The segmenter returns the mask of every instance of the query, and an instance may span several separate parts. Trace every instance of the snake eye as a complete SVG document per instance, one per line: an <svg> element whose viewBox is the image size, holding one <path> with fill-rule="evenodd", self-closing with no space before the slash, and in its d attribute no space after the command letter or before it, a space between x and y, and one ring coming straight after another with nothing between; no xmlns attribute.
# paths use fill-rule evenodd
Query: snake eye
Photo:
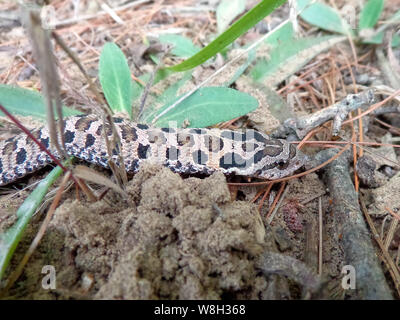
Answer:
<svg viewBox="0 0 400 320"><path fill-rule="evenodd" d="M287 166L287 162L283 160L280 160L277 164L278 169L282 169L281 170L286 168Z"/></svg>

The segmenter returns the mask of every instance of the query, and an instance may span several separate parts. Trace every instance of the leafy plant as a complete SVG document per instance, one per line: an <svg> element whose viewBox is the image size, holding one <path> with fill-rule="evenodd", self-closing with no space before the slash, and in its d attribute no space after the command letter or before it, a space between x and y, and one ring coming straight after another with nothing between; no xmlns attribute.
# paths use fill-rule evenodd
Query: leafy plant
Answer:
<svg viewBox="0 0 400 320"><path fill-rule="evenodd" d="M22 116L31 116L40 120L46 120L46 110L45 103L43 97L39 93L35 91L17 87L6 85L0 84L0 102L10 113ZM69 116L74 115L82 113L78 111L65 106L64 105L63 110L64 116ZM0 115L4 115L3 114L0 110Z"/></svg>
<svg viewBox="0 0 400 320"><path fill-rule="evenodd" d="M390 24L399 23L400 21L400 10L398 11L381 26L377 30L373 30L377 23L384 7L384 0L367 0L360 13L358 25L358 29L353 30L344 18L334 9L322 3L309 0L297 0L297 7L300 12L300 17L310 24L318 27L321 29L346 35L350 35L353 39L366 44L380 44L383 40L383 32ZM400 36L394 33L392 41L393 46L400 46ZM354 24L355 22L355 9L353 8L348 14Z"/></svg>
<svg viewBox="0 0 400 320"><path fill-rule="evenodd" d="M113 43L106 43L103 48L100 56L99 71L99 78L107 101L111 109L116 112L125 112L132 116L132 107L133 87L129 67L124 55L117 45Z"/></svg>

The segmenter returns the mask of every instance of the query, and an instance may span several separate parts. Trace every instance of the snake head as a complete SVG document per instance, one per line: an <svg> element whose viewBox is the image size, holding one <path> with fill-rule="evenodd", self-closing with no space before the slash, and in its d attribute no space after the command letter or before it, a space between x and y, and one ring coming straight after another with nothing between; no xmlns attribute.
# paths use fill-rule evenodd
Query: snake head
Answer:
<svg viewBox="0 0 400 320"><path fill-rule="evenodd" d="M256 172L255 177L264 179L273 180L285 177L291 175L308 161L308 157L293 145L284 140L275 139L277 140L269 140L265 145L263 152L264 155L262 159L257 165L258 169Z"/></svg>

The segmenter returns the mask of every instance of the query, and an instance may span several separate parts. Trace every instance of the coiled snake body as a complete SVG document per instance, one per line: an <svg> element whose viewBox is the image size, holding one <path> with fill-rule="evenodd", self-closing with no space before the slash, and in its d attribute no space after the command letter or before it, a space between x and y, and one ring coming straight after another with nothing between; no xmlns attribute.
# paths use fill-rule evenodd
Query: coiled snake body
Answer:
<svg viewBox="0 0 400 320"><path fill-rule="evenodd" d="M121 152L127 172L133 173L137 171L142 161L150 161L167 166L176 172L190 174L201 173L210 174L217 170L227 174L233 173L239 175L271 179L275 179L289 175L302 166L305 162L306 157L292 145L284 140L274 140L263 134L254 130L236 131L220 129L202 129L152 128L146 125L136 124L120 118L114 118L115 125L121 140ZM84 115L65 118L65 146L67 153L81 159L107 168L108 155L103 133L103 122L92 115ZM25 134L21 134L15 137L0 142L0 185L4 185L12 182L27 174L38 170L52 162L51 158L44 152ZM43 127L37 130L31 131L33 135L57 157L57 151L51 148L49 134L47 127ZM107 125L106 130L107 134L111 137L111 129ZM118 152L114 150L114 156L116 162Z"/></svg>

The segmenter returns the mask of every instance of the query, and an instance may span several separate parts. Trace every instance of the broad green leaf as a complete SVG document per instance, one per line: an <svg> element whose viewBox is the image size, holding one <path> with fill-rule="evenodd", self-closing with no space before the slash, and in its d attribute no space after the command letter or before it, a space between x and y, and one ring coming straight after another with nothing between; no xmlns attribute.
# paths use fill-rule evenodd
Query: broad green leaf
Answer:
<svg viewBox="0 0 400 320"><path fill-rule="evenodd" d="M130 70L124 54L116 44L110 42L105 44L100 55L99 70L99 77L102 88L107 101L112 111L117 112L126 112L132 117L132 109L131 111L133 91Z"/></svg>
<svg viewBox="0 0 400 320"><path fill-rule="evenodd" d="M254 48L247 53L247 59L245 63L237 68L237 70L231 79L230 79L224 83L224 86L229 86L233 84L248 68L252 64L256 57L256 50L270 50L265 48L265 44L271 47L275 47L284 42L289 40L293 38L293 28L291 22L286 22L268 33L268 37L264 40L264 46L261 44L255 48ZM249 47L248 45L243 48Z"/></svg>
<svg viewBox="0 0 400 320"><path fill-rule="evenodd" d="M219 4L216 10L216 14L218 30L219 34L223 32L236 17L245 11L246 0L222 0Z"/></svg>
<svg viewBox="0 0 400 320"><path fill-rule="evenodd" d="M172 50L171 51L172 54L179 57L186 58L191 56L197 53L200 49L197 45L196 47L191 40L187 38L180 35L172 34L162 34L164 35L160 35L159 40L162 43L169 43L173 45L174 46Z"/></svg>
<svg viewBox="0 0 400 320"><path fill-rule="evenodd" d="M317 2L312 3L312 1L308 0L297 0L297 6L300 13L301 18L310 24L314 25L322 29L343 34L349 34L353 35L354 33L348 25L345 20L342 19L336 10L324 4ZM305 9L302 11L300 10Z"/></svg>
<svg viewBox="0 0 400 320"><path fill-rule="evenodd" d="M341 36L324 36L320 37L313 37L291 40L271 50L268 62L265 58L261 60L252 68L251 75L254 80L261 81L267 85L272 86L276 85L291 75L299 70L314 57L319 53L329 48L339 42L345 40L345 37Z"/></svg>
<svg viewBox="0 0 400 320"><path fill-rule="evenodd" d="M31 90L12 86L8 85L0 84L0 102L8 111L14 115L27 116L31 116L40 120L46 121L46 104L44 98L38 92ZM63 116L69 116L78 114L82 114L79 111L63 106ZM0 110L0 115L5 115L1 112Z"/></svg>
<svg viewBox="0 0 400 320"><path fill-rule="evenodd" d="M362 39L362 42L366 44L381 44L383 40L384 30L388 27L392 25L397 25L400 21L400 10L398 10L395 14L388 19L377 29L377 33L372 36L369 38ZM394 33L392 40L392 46L397 48L400 44L400 38L399 34Z"/></svg>
<svg viewBox="0 0 400 320"><path fill-rule="evenodd" d="M253 97L245 93L233 89L222 87L205 87L198 90L182 102L159 119L155 124L158 127L167 127L174 123L179 127L185 126L190 127L206 127L244 115L255 110L258 106L258 101ZM159 114L180 98L178 98L160 109L157 114Z"/></svg>
<svg viewBox="0 0 400 320"><path fill-rule="evenodd" d="M183 71L191 69L203 63L227 46L244 33L260 21L266 16L285 2L287 0L263 0L255 6L236 22L228 29L200 51L181 63L168 68L169 69L175 71Z"/></svg>
<svg viewBox="0 0 400 320"><path fill-rule="evenodd" d="M381 31L373 36L372 38L364 39L363 38L362 43L367 44L382 44L383 41L384 31ZM397 34L393 34L392 41L392 47L396 47L396 48L400 46L400 36Z"/></svg>
<svg viewBox="0 0 400 320"><path fill-rule="evenodd" d="M254 48L248 52L248 55L245 63L238 67L235 73L232 77L232 78L225 82L224 85L224 86L228 87L234 83L248 68L253 62L255 60L256 56L256 51Z"/></svg>
<svg viewBox="0 0 400 320"><path fill-rule="evenodd" d="M294 32L292 23L289 21L285 23L274 29L268 33L268 36L264 42L274 47L294 38Z"/></svg>
<svg viewBox="0 0 400 320"><path fill-rule="evenodd" d="M58 166L57 166L48 174L46 178L42 180L31 194L26 199L17 211L17 220L14 225L4 232L0 234L0 280L1 280L15 250L23 235L25 230L33 215L41 204L49 188L64 171Z"/></svg>
<svg viewBox="0 0 400 320"><path fill-rule="evenodd" d="M136 81L132 81L132 94L131 99L132 103L136 101L140 96L143 91L144 88L143 87L140 83Z"/></svg>
<svg viewBox="0 0 400 320"><path fill-rule="evenodd" d="M373 28L376 24L377 23L383 9L384 4L384 0L368 0L361 12L360 14L359 27L360 30L365 29Z"/></svg>
<svg viewBox="0 0 400 320"><path fill-rule="evenodd" d="M157 97L153 105L146 107L140 120L140 122L146 123L150 123L150 120L153 119L158 112L157 106L162 106L171 101L176 100L179 89L184 86L187 81L191 79L192 75L192 71L188 71L182 74L184 75L180 79L168 87L161 95Z"/></svg>

